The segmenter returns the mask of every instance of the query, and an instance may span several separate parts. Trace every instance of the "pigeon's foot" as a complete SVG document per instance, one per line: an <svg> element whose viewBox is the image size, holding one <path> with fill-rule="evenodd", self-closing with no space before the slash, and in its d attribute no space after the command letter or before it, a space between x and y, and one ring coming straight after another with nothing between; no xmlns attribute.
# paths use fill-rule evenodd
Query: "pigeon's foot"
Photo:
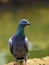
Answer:
<svg viewBox="0 0 49 65"><path fill-rule="evenodd" d="M17 62L14 62L14 65L18 65Z"/></svg>

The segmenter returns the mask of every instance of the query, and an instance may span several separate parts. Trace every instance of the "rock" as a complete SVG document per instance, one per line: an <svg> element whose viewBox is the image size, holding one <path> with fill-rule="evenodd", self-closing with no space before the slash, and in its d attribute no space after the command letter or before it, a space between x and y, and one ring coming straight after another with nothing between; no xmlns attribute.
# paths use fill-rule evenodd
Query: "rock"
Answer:
<svg viewBox="0 0 49 65"><path fill-rule="evenodd" d="M49 56L43 58L39 58L29 59L27 61L27 65L49 65ZM8 63L3 65L13 65L14 63L15 62L12 62Z"/></svg>

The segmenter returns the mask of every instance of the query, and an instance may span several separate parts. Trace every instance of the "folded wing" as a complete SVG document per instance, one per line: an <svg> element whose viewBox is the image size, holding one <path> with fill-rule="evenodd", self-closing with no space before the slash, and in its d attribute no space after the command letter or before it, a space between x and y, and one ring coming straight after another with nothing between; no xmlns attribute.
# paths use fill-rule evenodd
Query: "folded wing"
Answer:
<svg viewBox="0 0 49 65"><path fill-rule="evenodd" d="M25 37L25 45L26 51L28 54L29 44L28 39L29 38Z"/></svg>
<svg viewBox="0 0 49 65"><path fill-rule="evenodd" d="M13 53L13 46L12 37L10 37L9 40L9 48L12 55Z"/></svg>

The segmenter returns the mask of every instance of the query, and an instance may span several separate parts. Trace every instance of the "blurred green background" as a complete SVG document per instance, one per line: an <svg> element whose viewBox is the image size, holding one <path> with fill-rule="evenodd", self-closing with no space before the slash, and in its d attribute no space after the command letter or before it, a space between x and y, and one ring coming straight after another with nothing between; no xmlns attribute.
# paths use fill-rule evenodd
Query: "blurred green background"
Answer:
<svg viewBox="0 0 49 65"><path fill-rule="evenodd" d="M25 29L25 34L28 38L29 39L30 47L28 55L28 58L34 58L39 57L37 58L42 57L40 58L47 56L49 56L49 6L44 6L46 5L42 6L44 5L40 6L34 6L30 5L32 6L28 5L29 6L23 5L24 6L20 5L22 6L18 6L6 7L4 6L0 8L0 65L4 65L2 64L9 62L14 61L14 59L9 50L8 43L9 38L12 36L13 36L17 29L19 21L22 19L27 19L31 24L31 26L27 26Z"/></svg>

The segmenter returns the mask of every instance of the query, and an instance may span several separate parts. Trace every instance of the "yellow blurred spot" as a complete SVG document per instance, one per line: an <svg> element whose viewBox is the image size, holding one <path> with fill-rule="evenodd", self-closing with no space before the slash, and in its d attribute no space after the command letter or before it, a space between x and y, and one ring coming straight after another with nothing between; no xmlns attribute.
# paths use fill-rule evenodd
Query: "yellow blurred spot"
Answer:
<svg viewBox="0 0 49 65"><path fill-rule="evenodd" d="M10 0L1 0L2 3L6 3Z"/></svg>

